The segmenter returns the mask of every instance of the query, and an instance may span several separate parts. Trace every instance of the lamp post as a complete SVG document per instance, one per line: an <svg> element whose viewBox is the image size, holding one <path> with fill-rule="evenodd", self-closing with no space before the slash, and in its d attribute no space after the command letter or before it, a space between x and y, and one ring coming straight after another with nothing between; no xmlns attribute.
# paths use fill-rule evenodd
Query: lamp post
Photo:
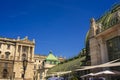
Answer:
<svg viewBox="0 0 120 80"><path fill-rule="evenodd" d="M25 73L27 66L28 61L25 59L23 61L23 75L22 76L23 80L24 80L25 76Z"/></svg>

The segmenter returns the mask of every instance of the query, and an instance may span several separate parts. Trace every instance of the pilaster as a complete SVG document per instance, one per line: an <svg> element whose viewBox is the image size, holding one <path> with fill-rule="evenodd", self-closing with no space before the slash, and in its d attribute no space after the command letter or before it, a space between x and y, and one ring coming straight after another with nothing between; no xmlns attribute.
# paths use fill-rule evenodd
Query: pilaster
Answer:
<svg viewBox="0 0 120 80"><path fill-rule="evenodd" d="M27 58L29 59L27 59L29 62L30 58L30 46L28 46L28 54L27 52L28 56Z"/></svg>
<svg viewBox="0 0 120 80"><path fill-rule="evenodd" d="M22 60L22 55L23 51L22 50L23 46L21 44L20 51L20 60Z"/></svg>
<svg viewBox="0 0 120 80"><path fill-rule="evenodd" d="M34 61L34 47L32 47L32 52L31 57L32 55L32 61Z"/></svg>
<svg viewBox="0 0 120 80"><path fill-rule="evenodd" d="M100 60L99 52L100 54L100 52L98 43L96 39L97 38L91 38L90 41L90 50L91 62L92 65L97 65L101 63Z"/></svg>
<svg viewBox="0 0 120 80"><path fill-rule="evenodd" d="M99 40L100 47L101 55L101 59L102 63L104 63L108 61L108 57L106 45L106 43L102 38L100 39Z"/></svg>
<svg viewBox="0 0 120 80"><path fill-rule="evenodd" d="M14 58L16 61L18 56L19 58L18 51L18 44L16 43L14 55Z"/></svg>

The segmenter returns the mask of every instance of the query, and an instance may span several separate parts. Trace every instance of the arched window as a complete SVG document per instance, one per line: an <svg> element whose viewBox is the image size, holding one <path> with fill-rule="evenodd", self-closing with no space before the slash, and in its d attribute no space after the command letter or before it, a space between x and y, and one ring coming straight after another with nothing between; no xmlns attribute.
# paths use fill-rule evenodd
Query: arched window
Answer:
<svg viewBox="0 0 120 80"><path fill-rule="evenodd" d="M6 58L7 60L9 58L10 52L5 52Z"/></svg>
<svg viewBox="0 0 120 80"><path fill-rule="evenodd" d="M22 60L25 60L26 58L26 54L22 54Z"/></svg>
<svg viewBox="0 0 120 80"><path fill-rule="evenodd" d="M8 77L8 73L7 69L3 69L3 78L7 78Z"/></svg>

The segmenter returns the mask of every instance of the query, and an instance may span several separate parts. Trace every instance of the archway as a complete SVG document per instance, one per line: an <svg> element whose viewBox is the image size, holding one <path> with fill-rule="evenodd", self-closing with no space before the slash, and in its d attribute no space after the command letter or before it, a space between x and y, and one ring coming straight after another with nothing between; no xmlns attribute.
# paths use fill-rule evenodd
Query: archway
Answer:
<svg viewBox="0 0 120 80"><path fill-rule="evenodd" d="M3 78L8 78L8 70L7 69L3 69Z"/></svg>

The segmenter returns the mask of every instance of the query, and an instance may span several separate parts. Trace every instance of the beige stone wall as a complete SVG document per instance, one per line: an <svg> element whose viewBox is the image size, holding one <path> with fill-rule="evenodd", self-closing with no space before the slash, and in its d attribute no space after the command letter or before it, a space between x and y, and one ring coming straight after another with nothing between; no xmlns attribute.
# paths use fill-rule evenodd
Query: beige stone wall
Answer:
<svg viewBox="0 0 120 80"><path fill-rule="evenodd" d="M120 36L120 24L118 24L104 31L99 33L100 34L93 35L92 33L89 34L93 36L89 38L90 47L89 45L90 49L91 61L91 65L96 65L108 62L109 60L108 61L108 56L109 52L108 54L107 49L106 41L113 38L117 36ZM92 31L93 31L92 29L91 33Z"/></svg>
<svg viewBox="0 0 120 80"><path fill-rule="evenodd" d="M21 78L22 72L23 74L23 69L22 62L16 62L15 61L14 66L15 78Z"/></svg>
<svg viewBox="0 0 120 80"><path fill-rule="evenodd" d="M101 58L99 45L96 39L95 38L91 38L93 39L90 39L90 51L91 61L91 65L96 65L101 63Z"/></svg>
<svg viewBox="0 0 120 80"><path fill-rule="evenodd" d="M26 72L25 78L33 80L34 73L33 72L34 67L33 63L28 63L27 69Z"/></svg>
<svg viewBox="0 0 120 80"><path fill-rule="evenodd" d="M14 71L15 73L15 80L22 80L23 68L23 62L22 57L24 53L26 55L26 59L28 60L27 68L25 74L26 72L25 77L25 78L29 80L33 80L33 76L34 78L36 75L38 80L40 79L40 73L42 76L42 80L44 80L47 72L49 67L50 68L54 65L50 65L46 64L44 67L43 64L44 59L45 61L46 56L38 55L34 55L35 42L33 41L29 41L27 37L23 39L20 39L18 36L18 39L12 39L4 38L0 38L0 44L2 44L0 48L0 64L2 61L3 65L1 66L0 67L0 73L4 67L4 63L8 60L11 60L11 66L12 64L10 71L12 75ZM9 52L10 54L7 60L6 57L5 52ZM61 57L58 59L61 61L65 60ZM9 50L8 47L7 49L8 45L10 45L10 46ZM34 67L36 64L36 69L34 69ZM14 65L13 63L14 61ZM12 69L14 70L11 70Z"/></svg>
<svg viewBox="0 0 120 80"><path fill-rule="evenodd" d="M18 79L23 78L21 77L23 72L23 68L22 64L23 66L22 62L15 62L14 66L15 78ZM27 68L25 72L25 78L28 79L32 80L33 78L33 74L34 76L33 71L33 63L29 62L28 63Z"/></svg>
<svg viewBox="0 0 120 80"><path fill-rule="evenodd" d="M15 65L11 67L11 70L13 67L13 72L11 71L12 72L11 75L14 71L15 73L15 80L22 79L21 76L23 72L23 68L22 55L25 54L26 56L26 60L27 58L28 62L25 78L26 78L30 80L33 80L33 71L34 63L33 65L34 61L33 63L34 59L34 44L36 44L32 41L29 41L27 38L27 37L23 39L18 39L14 40L16 39L1 38L0 39L0 45L1 43L0 52L1 52L0 55L0 59L3 59L1 60L0 61L0 62L4 62L4 63L9 60L13 60L11 61L12 63L13 64L11 65ZM10 54L8 58L6 60L6 56L5 52L9 52ZM8 47L9 44L9 49ZM13 63L14 61L14 64Z"/></svg>
<svg viewBox="0 0 120 80"><path fill-rule="evenodd" d="M14 45L10 45L10 49L7 49L7 43L1 42L1 46L0 51L1 51L0 58L4 58L3 59L6 57L5 53L8 52L10 53L9 58L9 59L13 60L14 55L15 51L15 46ZM3 56L5 57L2 57Z"/></svg>

